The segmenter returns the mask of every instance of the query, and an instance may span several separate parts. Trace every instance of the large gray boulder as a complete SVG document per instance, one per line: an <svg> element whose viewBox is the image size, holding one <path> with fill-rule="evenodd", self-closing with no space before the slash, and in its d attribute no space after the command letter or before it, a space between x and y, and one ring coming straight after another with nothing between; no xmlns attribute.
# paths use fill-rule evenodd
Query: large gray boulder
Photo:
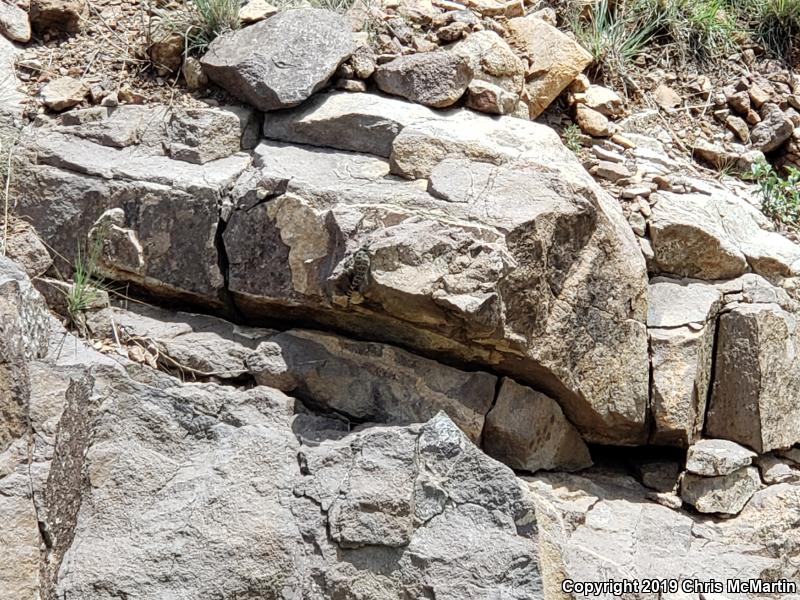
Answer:
<svg viewBox="0 0 800 600"><path fill-rule="evenodd" d="M325 86L339 65L351 55L356 48L347 20L331 11L309 8L287 10L249 27L223 35L212 42L201 61L204 71L212 81L242 100L265 112L297 105Z"/></svg>
<svg viewBox="0 0 800 600"><path fill-rule="evenodd" d="M738 516L722 520L700 515L693 511L674 510L647 500L648 492L629 477L615 473L592 472L578 475L548 473L526 478L536 499L541 555L548 565L542 572L547 598L564 598L559 593L562 580L566 578L578 582L600 582L628 579L682 580L706 584L710 581L764 579L796 581L796 565L785 558L800 551L800 532L795 524L800 514L800 486L786 484L774 485L755 492ZM698 588L685 595L631 593L621 596L633 600L722 598ZM731 591L723 596L728 600L754 600L759 594ZM783 594L777 590L762 597L791 599L795 594ZM594 597L611 600L611 593ZM765 539L772 550L764 549Z"/></svg>
<svg viewBox="0 0 800 600"><path fill-rule="evenodd" d="M654 426L651 436L652 443L685 446L691 444L703 430L709 386L711 379L716 316L722 305L723 293L714 286L701 281L660 278L651 279L649 295L648 322L651 362L650 406Z"/></svg>
<svg viewBox="0 0 800 600"><path fill-rule="evenodd" d="M484 426L484 419L493 403L497 378L485 372L465 372L385 344L355 341L332 335L303 330L292 330L275 335L261 344L247 359L247 365L259 384L277 388L325 409L333 410L359 422L406 423L424 422L443 410L475 443L479 443Z"/></svg>
<svg viewBox="0 0 800 600"><path fill-rule="evenodd" d="M247 192L240 197L223 236L229 264L229 288L244 313L292 314L376 340L391 342L424 353L445 354L503 369L520 382L533 384L559 401L568 419L592 441L631 443L644 440L647 379L645 320L646 280L642 257L617 204L602 192L547 127L508 118L486 119L467 111L456 111L402 126L379 128L382 147L392 146L391 161L349 152L265 142L255 149L258 180L281 195L264 203ZM364 109L358 94L330 95L310 111L297 109L297 126L287 126L288 115L281 115L280 139L337 146L335 136L325 133L354 122L352 115ZM375 97L368 106L373 123L381 113L388 124L396 102ZM315 120L333 101L359 103L354 112L345 112L340 125L333 113ZM366 256L368 276L354 278L354 256ZM449 173L458 173L457 181L473 180L475 188L446 186ZM404 175L432 180L403 182L387 176L401 167ZM343 137L342 147L352 150L351 137Z"/></svg>
<svg viewBox="0 0 800 600"><path fill-rule="evenodd" d="M800 391L800 360L796 351L798 339L796 314L774 303L757 303L738 306L719 317L715 376L706 423L706 431L709 436L731 440L749 447L760 453L791 446L800 440L800 406L796 400Z"/></svg>

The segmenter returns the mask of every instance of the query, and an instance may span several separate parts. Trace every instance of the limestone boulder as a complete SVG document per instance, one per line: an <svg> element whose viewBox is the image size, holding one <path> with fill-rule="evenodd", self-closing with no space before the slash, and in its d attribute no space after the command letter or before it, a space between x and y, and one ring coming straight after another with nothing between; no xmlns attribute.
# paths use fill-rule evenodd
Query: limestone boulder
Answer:
<svg viewBox="0 0 800 600"><path fill-rule="evenodd" d="M701 513L714 513L728 515L735 515L740 513L745 505L761 486L761 482L757 468L751 466L742 468L725 475L710 477L705 477L688 473L684 475L681 486L681 498L687 503L693 506Z"/></svg>
<svg viewBox="0 0 800 600"><path fill-rule="evenodd" d="M487 119L468 111L457 111L404 126L391 142L391 160L329 149L287 145L295 128L282 125L283 143L262 142L254 151L258 182L280 195L264 203L245 192L239 199L223 235L229 266L229 288L244 313L292 314L354 332L359 337L398 344L426 354L449 353L472 362L503 369L521 383L531 383L559 401L567 416L589 440L642 440L647 382L645 324L645 270L638 247L616 204L600 190L550 129L509 118ZM318 144L336 145L334 116L315 121L302 108L294 113L303 124L297 141L315 139ZM390 176L390 170L410 178L432 177L430 181L401 181ZM377 128L383 147L394 127ZM354 276L355 254L368 276ZM350 151L352 138L344 137L341 145ZM369 110L375 116L382 106L377 102Z"/></svg>
<svg viewBox="0 0 800 600"><path fill-rule="evenodd" d="M532 119L538 117L549 105L592 61L591 55L576 42L553 26L538 18L524 17L516 17L508 21L509 43L519 54L527 59L530 65L526 73L525 98Z"/></svg>
<svg viewBox="0 0 800 600"><path fill-rule="evenodd" d="M760 212L741 198L733 194L716 191L711 195L659 192L648 223L657 272L709 280L734 278L750 270L769 279L776 280L797 274L800 267L800 247L779 234L766 229L770 226Z"/></svg>
<svg viewBox="0 0 800 600"><path fill-rule="evenodd" d="M767 104L761 110L762 118L760 122L754 127L750 133L750 140L753 147L765 153L774 151L790 138L794 129L794 126L791 120L780 107L774 104Z"/></svg>
<svg viewBox="0 0 800 600"><path fill-rule="evenodd" d="M706 431L709 436L726 439L742 444L760 453L791 446L800 440L800 411L796 399L800 385L800 376L797 353L797 324L795 314L774 303L754 303L737 306L719 317L715 375L706 423Z"/></svg>
<svg viewBox="0 0 800 600"><path fill-rule="evenodd" d="M402 97L413 102L436 108L444 108L452 105L463 96L474 75L471 58L447 50L402 56L377 67L374 77L376 84L380 90L388 94Z"/></svg>
<svg viewBox="0 0 800 600"><path fill-rule="evenodd" d="M485 417L494 399L496 377L484 372L465 372L384 344L355 341L305 330L292 330L275 335L264 342L246 360L249 369L259 384L274 387L301 398L316 406L339 413L357 421L402 424L424 422L443 410L476 443L480 442Z"/></svg>
<svg viewBox="0 0 800 600"><path fill-rule="evenodd" d="M483 440L483 447L489 455L517 470L533 472L543 469L577 470L591 466L592 462L588 449L573 425L567 421L561 409L555 401L545 395L505 378L502 382L496 401L486 418Z"/></svg>
<svg viewBox="0 0 800 600"><path fill-rule="evenodd" d="M694 443L689 449L687 454L686 469L689 473L702 476L713 477L727 475L751 464L757 454L733 442L726 440L705 439Z"/></svg>
<svg viewBox="0 0 800 600"><path fill-rule="evenodd" d="M241 30L223 35L214 40L200 62L209 79L235 96L264 112L297 105L325 86L340 64L352 54L356 47L346 20L332 11L310 8L290 9Z"/></svg>
<svg viewBox="0 0 800 600"><path fill-rule="evenodd" d="M713 285L694 280L679 280L664 278L653 278L650 285L648 316L651 370L650 405L654 426L651 438L652 443L686 446L692 443L702 431L711 376L716 315L723 303L723 293Z"/></svg>

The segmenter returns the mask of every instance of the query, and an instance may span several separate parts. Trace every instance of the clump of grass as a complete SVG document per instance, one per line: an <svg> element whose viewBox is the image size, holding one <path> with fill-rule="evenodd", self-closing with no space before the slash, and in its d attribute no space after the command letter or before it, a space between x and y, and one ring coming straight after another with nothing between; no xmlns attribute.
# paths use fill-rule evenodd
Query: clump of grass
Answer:
<svg viewBox="0 0 800 600"><path fill-rule="evenodd" d="M201 55L206 51L210 43L219 36L240 28L239 10L241 6L239 0L193 0L180 8L159 14L161 28L168 33L177 33L185 39L185 51L187 55Z"/></svg>
<svg viewBox="0 0 800 600"><path fill-rule="evenodd" d="M800 47L800 0L748 0L744 4L752 23L753 32L764 47L775 56L789 60L794 58L794 54Z"/></svg>
<svg viewBox="0 0 800 600"><path fill-rule="evenodd" d="M786 177L782 177L771 165L764 160L755 162L748 177L759 184L762 197L761 211L777 223L795 231L800 230L800 170L793 167L786 167Z"/></svg>
<svg viewBox="0 0 800 600"><path fill-rule="evenodd" d="M562 134L562 138L566 147L574 153L577 154L582 150L581 137L581 131L578 125L572 123L564 128Z"/></svg>
<svg viewBox="0 0 800 600"><path fill-rule="evenodd" d="M70 325L77 329L81 335L86 336L85 315L86 311L92 307L106 287L102 280L98 275L98 268L100 264L104 234L99 233L90 240L87 248L82 249L79 243L73 265L72 284L65 293L67 316Z"/></svg>
<svg viewBox="0 0 800 600"><path fill-rule="evenodd" d="M680 63L686 63L693 59L701 61L712 61L726 55L734 46L734 42L741 37L741 27L736 16L736 11L730 0L657 0L660 19L664 29L664 35Z"/></svg>
<svg viewBox="0 0 800 600"><path fill-rule="evenodd" d="M579 16L571 18L571 27L579 43L590 52L594 60L591 69L593 78L612 83L624 80L632 62L643 54L648 46L654 39L660 26L659 14L641 2L611 2L607 0L600 0L594 4L587 19Z"/></svg>

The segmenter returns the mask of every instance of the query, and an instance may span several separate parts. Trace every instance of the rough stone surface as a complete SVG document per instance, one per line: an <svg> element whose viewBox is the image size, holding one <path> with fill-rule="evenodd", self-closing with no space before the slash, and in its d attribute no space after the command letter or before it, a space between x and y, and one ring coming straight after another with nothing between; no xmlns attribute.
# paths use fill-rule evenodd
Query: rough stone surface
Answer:
<svg viewBox="0 0 800 600"><path fill-rule="evenodd" d="M332 12L319 9L304 8L287 10L275 16L238 31L223 35L214 40L200 62L210 79L239 98L264 111L296 106L326 85L340 63L349 57L355 49L346 20Z"/></svg>
<svg viewBox="0 0 800 600"><path fill-rule="evenodd" d="M82 102L88 92L88 88L81 82L70 77L61 77L50 82L43 88L41 93L42 99L46 107L55 111L61 111L72 107Z"/></svg>
<svg viewBox="0 0 800 600"><path fill-rule="evenodd" d="M796 319L794 314L786 311L776 304L751 304L739 306L719 316L716 369L705 430L709 436L731 440L749 447L760 453L791 446L800 440L800 408L795 400L800 386L800 373L798 369Z"/></svg>
<svg viewBox="0 0 800 600"><path fill-rule="evenodd" d="M376 85L383 92L431 107L442 108L450 106L463 96L473 76L472 60L466 56L443 50L434 52L415 54L400 57L377 67L374 77Z"/></svg>
<svg viewBox="0 0 800 600"><path fill-rule="evenodd" d="M384 344L352 341L312 331L292 330L276 335L260 345L247 359L248 368L259 384L277 388L325 409L333 410L357 421L403 424L424 422L443 410L476 444L480 441L485 416L492 405L497 378L484 372L464 372Z"/></svg>
<svg viewBox="0 0 800 600"><path fill-rule="evenodd" d="M658 272L710 280L735 278L749 269L767 278L777 279L794 275L800 272L800 247L779 234L764 229L769 226L759 211L737 196L716 191L713 195L660 192L648 223L656 265Z"/></svg>
<svg viewBox="0 0 800 600"><path fill-rule="evenodd" d="M163 156L160 133L155 144L150 136L155 135L155 124L169 122L157 109L136 107L132 110L117 109L113 118L98 123L87 129L82 126L68 127L39 136L33 135L25 139L31 154L23 155L11 187L19 198L18 213L34 224L42 239L65 260L56 264L63 273L71 268L78 244L87 244L90 231L109 237L103 248L101 267L107 277L139 284L163 294L202 296L213 305L219 305L218 292L224 285L215 245L223 193L250 163L249 156L238 154L199 166ZM74 134L75 128L91 139L85 139Z"/></svg>
<svg viewBox="0 0 800 600"><path fill-rule="evenodd" d="M223 109L186 109L173 112L167 130L169 145L168 151L171 158L197 164L204 164L210 161L229 157L243 149L255 147L258 136L259 123L251 110L238 107L227 107Z"/></svg>
<svg viewBox="0 0 800 600"><path fill-rule="evenodd" d="M655 443L686 446L692 443L703 430L705 412L711 374L715 330L714 319L722 304L722 292L713 285L693 280L676 280L664 278L653 278L650 287L648 314L648 331L650 343L651 377L650 400L654 429L650 440Z"/></svg>
<svg viewBox="0 0 800 600"><path fill-rule="evenodd" d="M576 42L553 26L537 18L518 17L508 20L509 44L530 61L530 67L525 85L525 99L532 119L538 117L544 110L592 61L591 55Z"/></svg>
<svg viewBox="0 0 800 600"><path fill-rule="evenodd" d="M0 239L0 252L23 268L29 277L34 278L41 276L49 269L53 261L47 249L32 227L24 221L18 220L13 220L9 222L8 237L4 246ZM0 220L0 230L5 231L4 223Z"/></svg>
<svg viewBox="0 0 800 600"><path fill-rule="evenodd" d="M630 431L618 439L641 437L647 378L644 351L644 270L638 248L614 204L596 187L549 130L513 119L489 120L468 112L460 112L404 128L393 141L393 162L410 173L430 172L443 158L426 150L426 143L439 149L449 146L469 156L494 154L497 163L480 197L461 187L448 202L428 195L418 183L387 180L389 165L380 159L337 152L264 143L255 150L261 181L286 182L284 196L257 206L246 194L223 235L230 263L230 287L243 311L281 310L284 305L319 321L344 323L359 335L429 352L451 351L469 360L502 365L522 382L536 382L560 401L567 415L585 435L617 437L603 422L613 422ZM351 259L359 248L368 248L370 272L353 303L346 300L352 282ZM620 290L609 295L630 297L630 302L597 307L598 289L610 285ZM532 256L570 257L571 266L552 263L545 272L524 265L540 264ZM485 163L465 161L457 167L474 173L477 181L487 172ZM564 177L574 177L572 189L585 191L563 205ZM575 339L576 326L587 335L571 349L552 350L565 339ZM577 167L555 177L555 161ZM343 240L333 265L329 259L333 240ZM521 349L508 355L502 348L514 338ZM471 333L460 334L449 325L456 319ZM579 352L568 369L561 358ZM585 330L579 323L586 318L599 321ZM503 298L527 298L506 307ZM633 367L630 377L618 378L616 374ZM482 233L475 238L475 222L482 223ZM620 385L628 391L611 394L611 389ZM579 381L585 392L570 392ZM575 316L562 319L562 307ZM618 350L599 350L607 342ZM527 291L521 296L512 290L521 286ZM591 383L599 377L615 383Z"/></svg>
<svg viewBox="0 0 800 600"><path fill-rule="evenodd" d="M388 158L391 153L393 141L404 127L437 117L431 109L397 99L371 94L330 93L317 95L302 106L295 109L267 114L264 121L264 134L268 139L368 153ZM364 135L363 131L369 131L369 135Z"/></svg>
<svg viewBox="0 0 800 600"><path fill-rule="evenodd" d="M727 475L743 467L750 465L756 454L737 444L726 440L704 439L693 444L689 449L687 454L686 471L698 475L711 477L716 476Z"/></svg>
<svg viewBox="0 0 800 600"><path fill-rule="evenodd" d="M763 152L770 152L778 148L787 140L791 137L794 127L791 120L777 105L771 104L767 104L762 110L762 121L754 127L750 134L751 142L754 148Z"/></svg>
<svg viewBox="0 0 800 600"><path fill-rule="evenodd" d="M473 33L461 41L453 45L451 49L453 53L467 57L473 72L473 78L468 87L467 105L480 111L501 114L509 114L515 110L523 89L525 68L521 60L498 34L492 31L485 30Z"/></svg>
<svg viewBox="0 0 800 600"><path fill-rule="evenodd" d="M577 431L566 419L558 404L549 397L506 378L502 383L496 402L487 416L483 439L484 450L490 455L517 470L533 472L543 469L577 470L591 466L592 462L587 448Z"/></svg>
<svg viewBox="0 0 800 600"><path fill-rule="evenodd" d="M737 517L721 520L665 507L647 500L647 492L629 477L613 473L597 472L577 475L548 473L526 478L536 499L541 553L543 582L547 597L561 598L560 585L563 577L578 581L602 581L628 579L696 579L700 581L761 578L768 572L770 581L781 579L795 580L796 566L785 557L795 555L800 543L800 538L795 522L800 514L800 487L787 484L775 485L756 492ZM741 592L724 594L725 600L754 600L754 594ZM703 595L695 593L687 596L660 595L663 600L703 600ZM640 600L655 600L659 595L639 594L623 596ZM768 597L788 599L792 596L778 592ZM767 544L774 550L764 551L765 539Z"/></svg>
<svg viewBox="0 0 800 600"><path fill-rule="evenodd" d="M1 2L0 5L0 33L10 40L17 42L26 42L30 40L31 34L31 28L28 13L12 3Z"/></svg>
<svg viewBox="0 0 800 600"><path fill-rule="evenodd" d="M757 467L746 467L725 475L714 477L704 477L688 473L684 475L681 486L681 498L702 513L713 513L731 515L739 514L745 505L761 485Z"/></svg>
<svg viewBox="0 0 800 600"><path fill-rule="evenodd" d="M608 137L611 133L609 119L601 113L583 104L577 104L575 114L575 121L583 132L594 137Z"/></svg>

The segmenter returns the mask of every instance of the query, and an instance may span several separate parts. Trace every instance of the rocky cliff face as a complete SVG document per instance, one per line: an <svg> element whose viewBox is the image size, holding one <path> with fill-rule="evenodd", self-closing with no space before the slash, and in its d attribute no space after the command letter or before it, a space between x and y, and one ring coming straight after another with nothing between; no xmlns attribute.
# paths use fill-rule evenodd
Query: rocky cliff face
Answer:
<svg viewBox="0 0 800 600"><path fill-rule="evenodd" d="M627 591L629 600L800 598L792 589L714 591L711 581L800 579L800 421L796 277L800 268L800 247L778 233L748 199L749 190L686 177L669 191L645 188L633 213L602 188L548 126L509 115L521 101L536 115L579 73L587 58L569 41L536 78L517 74L520 49L558 40L543 21L511 18L516 54L495 34L470 37L449 50L373 64L353 43L340 18L309 9L284 13L214 42L203 61L212 80L251 104L184 108L161 105L101 106L37 118L21 134L9 187L21 224L7 230L0 262L0 480L0 595L11 600L213 599L557 599L618 596L567 590L563 581L698 580L696 588ZM630 134L639 170L665 178L684 169L654 138ZM318 92L342 65L376 75L377 90ZM82 279L57 280L88 261L107 284L75 307ZM621 164L607 151L601 173L623 177ZM279 35L309 42L302 51L281 46ZM289 58L301 67L288 79Z"/></svg>

